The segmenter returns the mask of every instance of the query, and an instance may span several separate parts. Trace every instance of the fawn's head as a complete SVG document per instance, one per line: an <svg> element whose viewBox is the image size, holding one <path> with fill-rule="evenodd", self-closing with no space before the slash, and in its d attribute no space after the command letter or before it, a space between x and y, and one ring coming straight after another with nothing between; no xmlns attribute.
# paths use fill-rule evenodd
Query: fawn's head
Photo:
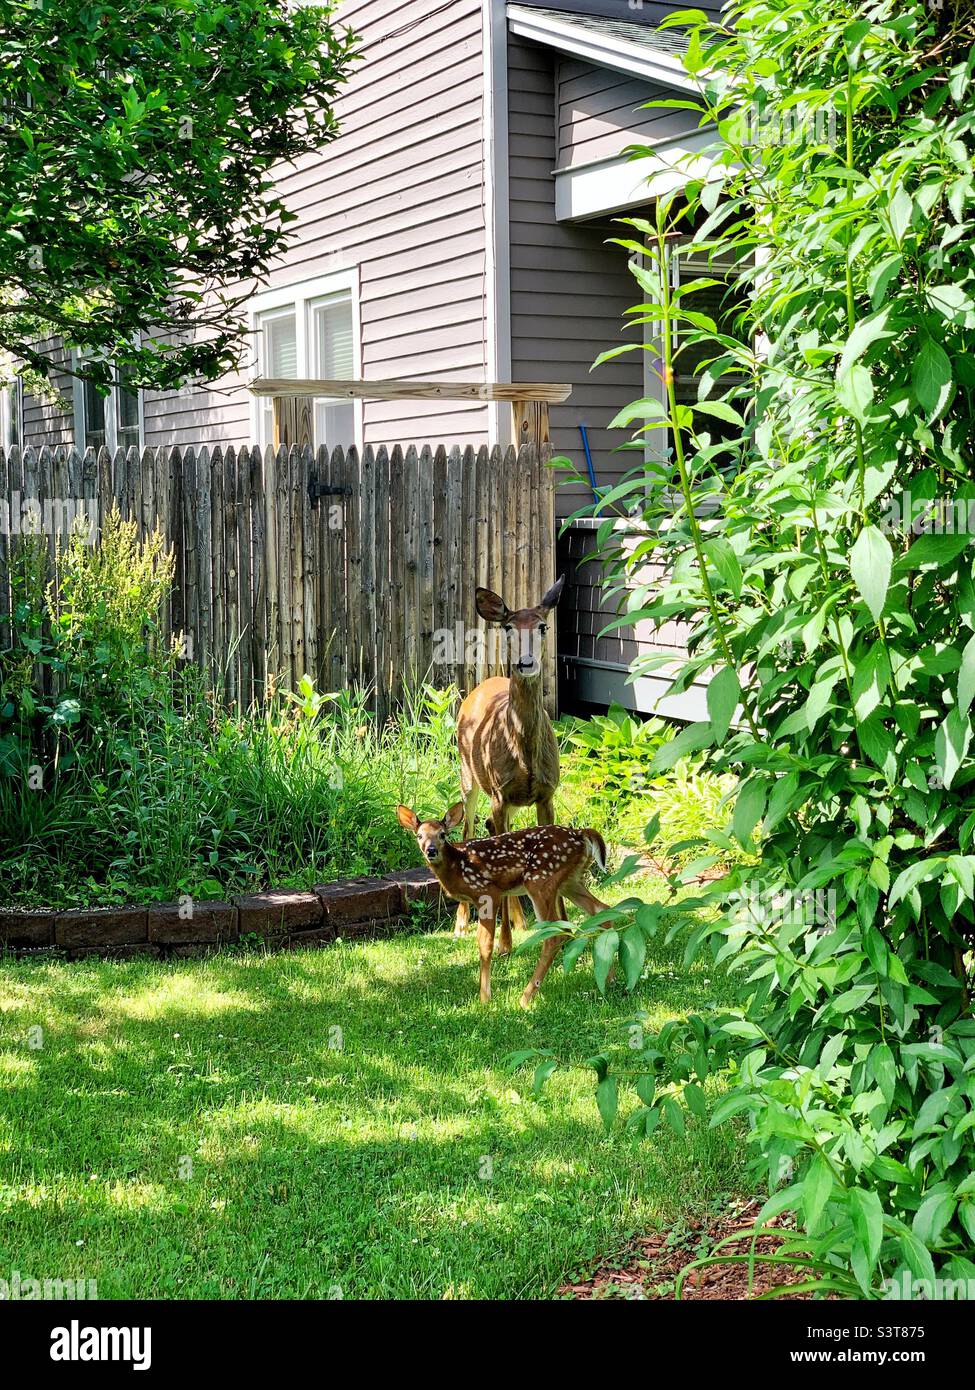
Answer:
<svg viewBox="0 0 975 1390"><path fill-rule="evenodd" d="M397 813L399 823L414 834L424 859L429 862L435 864L441 859L448 834L462 822L464 813L463 802L458 802L448 810L442 820L430 820L421 822L413 810L403 805L398 806Z"/></svg>
<svg viewBox="0 0 975 1390"><path fill-rule="evenodd" d="M547 630L547 617L558 603L564 584L562 575L534 607L510 610L502 598L492 591L478 587L475 593L475 604L478 614L488 622L499 624L508 638L509 668L523 678L537 677L541 668L541 643Z"/></svg>

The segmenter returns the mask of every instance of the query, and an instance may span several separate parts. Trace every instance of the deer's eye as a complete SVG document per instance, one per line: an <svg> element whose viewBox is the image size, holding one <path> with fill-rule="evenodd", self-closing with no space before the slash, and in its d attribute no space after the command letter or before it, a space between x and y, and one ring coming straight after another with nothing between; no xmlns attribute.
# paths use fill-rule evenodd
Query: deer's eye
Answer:
<svg viewBox="0 0 975 1390"><path fill-rule="evenodd" d="M541 635L545 635L548 630L548 625L544 623L540 623L538 629Z"/></svg>

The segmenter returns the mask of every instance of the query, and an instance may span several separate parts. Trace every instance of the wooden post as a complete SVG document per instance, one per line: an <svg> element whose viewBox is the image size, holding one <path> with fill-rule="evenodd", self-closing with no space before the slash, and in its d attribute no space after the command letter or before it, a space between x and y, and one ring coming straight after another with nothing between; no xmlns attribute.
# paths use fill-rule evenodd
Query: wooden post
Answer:
<svg viewBox="0 0 975 1390"><path fill-rule="evenodd" d="M274 396L273 401L274 423L274 443L275 449L282 444L289 448L293 446L300 449L307 447L315 448L320 441L314 441L314 401L309 396Z"/></svg>
<svg viewBox="0 0 975 1390"><path fill-rule="evenodd" d="M513 402L513 431L515 448L531 444L539 454L543 447L551 442L550 430L549 405L547 401L536 399Z"/></svg>
<svg viewBox="0 0 975 1390"><path fill-rule="evenodd" d="M297 441L297 397L276 396L273 401L274 435L273 443L275 450L282 445L290 448Z"/></svg>

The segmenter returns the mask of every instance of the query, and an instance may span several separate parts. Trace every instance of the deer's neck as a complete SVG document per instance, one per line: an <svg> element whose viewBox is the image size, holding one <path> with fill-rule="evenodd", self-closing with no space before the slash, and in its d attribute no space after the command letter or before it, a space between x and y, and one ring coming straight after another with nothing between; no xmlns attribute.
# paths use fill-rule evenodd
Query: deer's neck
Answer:
<svg viewBox="0 0 975 1390"><path fill-rule="evenodd" d="M432 870L444 890L449 896L463 898L470 895L464 880L462 871L465 860L464 852L449 841L444 844L440 859L429 863L428 867Z"/></svg>
<svg viewBox="0 0 975 1390"><path fill-rule="evenodd" d="M511 741L524 766L531 768L547 719L543 706L541 677L526 680L514 671L510 677L507 721Z"/></svg>

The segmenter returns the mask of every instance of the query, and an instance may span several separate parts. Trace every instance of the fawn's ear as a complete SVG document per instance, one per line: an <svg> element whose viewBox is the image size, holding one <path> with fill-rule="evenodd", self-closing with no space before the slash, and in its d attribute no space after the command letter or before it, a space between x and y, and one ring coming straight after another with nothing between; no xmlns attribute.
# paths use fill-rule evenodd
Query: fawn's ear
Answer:
<svg viewBox="0 0 975 1390"><path fill-rule="evenodd" d="M462 801L454 804L447 812L443 822L446 830L449 831L460 825L464 818L464 803Z"/></svg>
<svg viewBox="0 0 975 1390"><path fill-rule="evenodd" d="M415 834L420 824L415 812L411 809L403 805L399 805L397 809L397 816L400 824L405 828Z"/></svg>
<svg viewBox="0 0 975 1390"><path fill-rule="evenodd" d="M494 592L484 588L478 587L475 592L475 606L478 614L488 622L501 623L506 621L510 616L510 610L500 596Z"/></svg>
<svg viewBox="0 0 975 1390"><path fill-rule="evenodd" d="M553 609L558 603L565 583L565 576L563 575L557 579L555 583L546 593L540 601L539 607L549 610Z"/></svg>

